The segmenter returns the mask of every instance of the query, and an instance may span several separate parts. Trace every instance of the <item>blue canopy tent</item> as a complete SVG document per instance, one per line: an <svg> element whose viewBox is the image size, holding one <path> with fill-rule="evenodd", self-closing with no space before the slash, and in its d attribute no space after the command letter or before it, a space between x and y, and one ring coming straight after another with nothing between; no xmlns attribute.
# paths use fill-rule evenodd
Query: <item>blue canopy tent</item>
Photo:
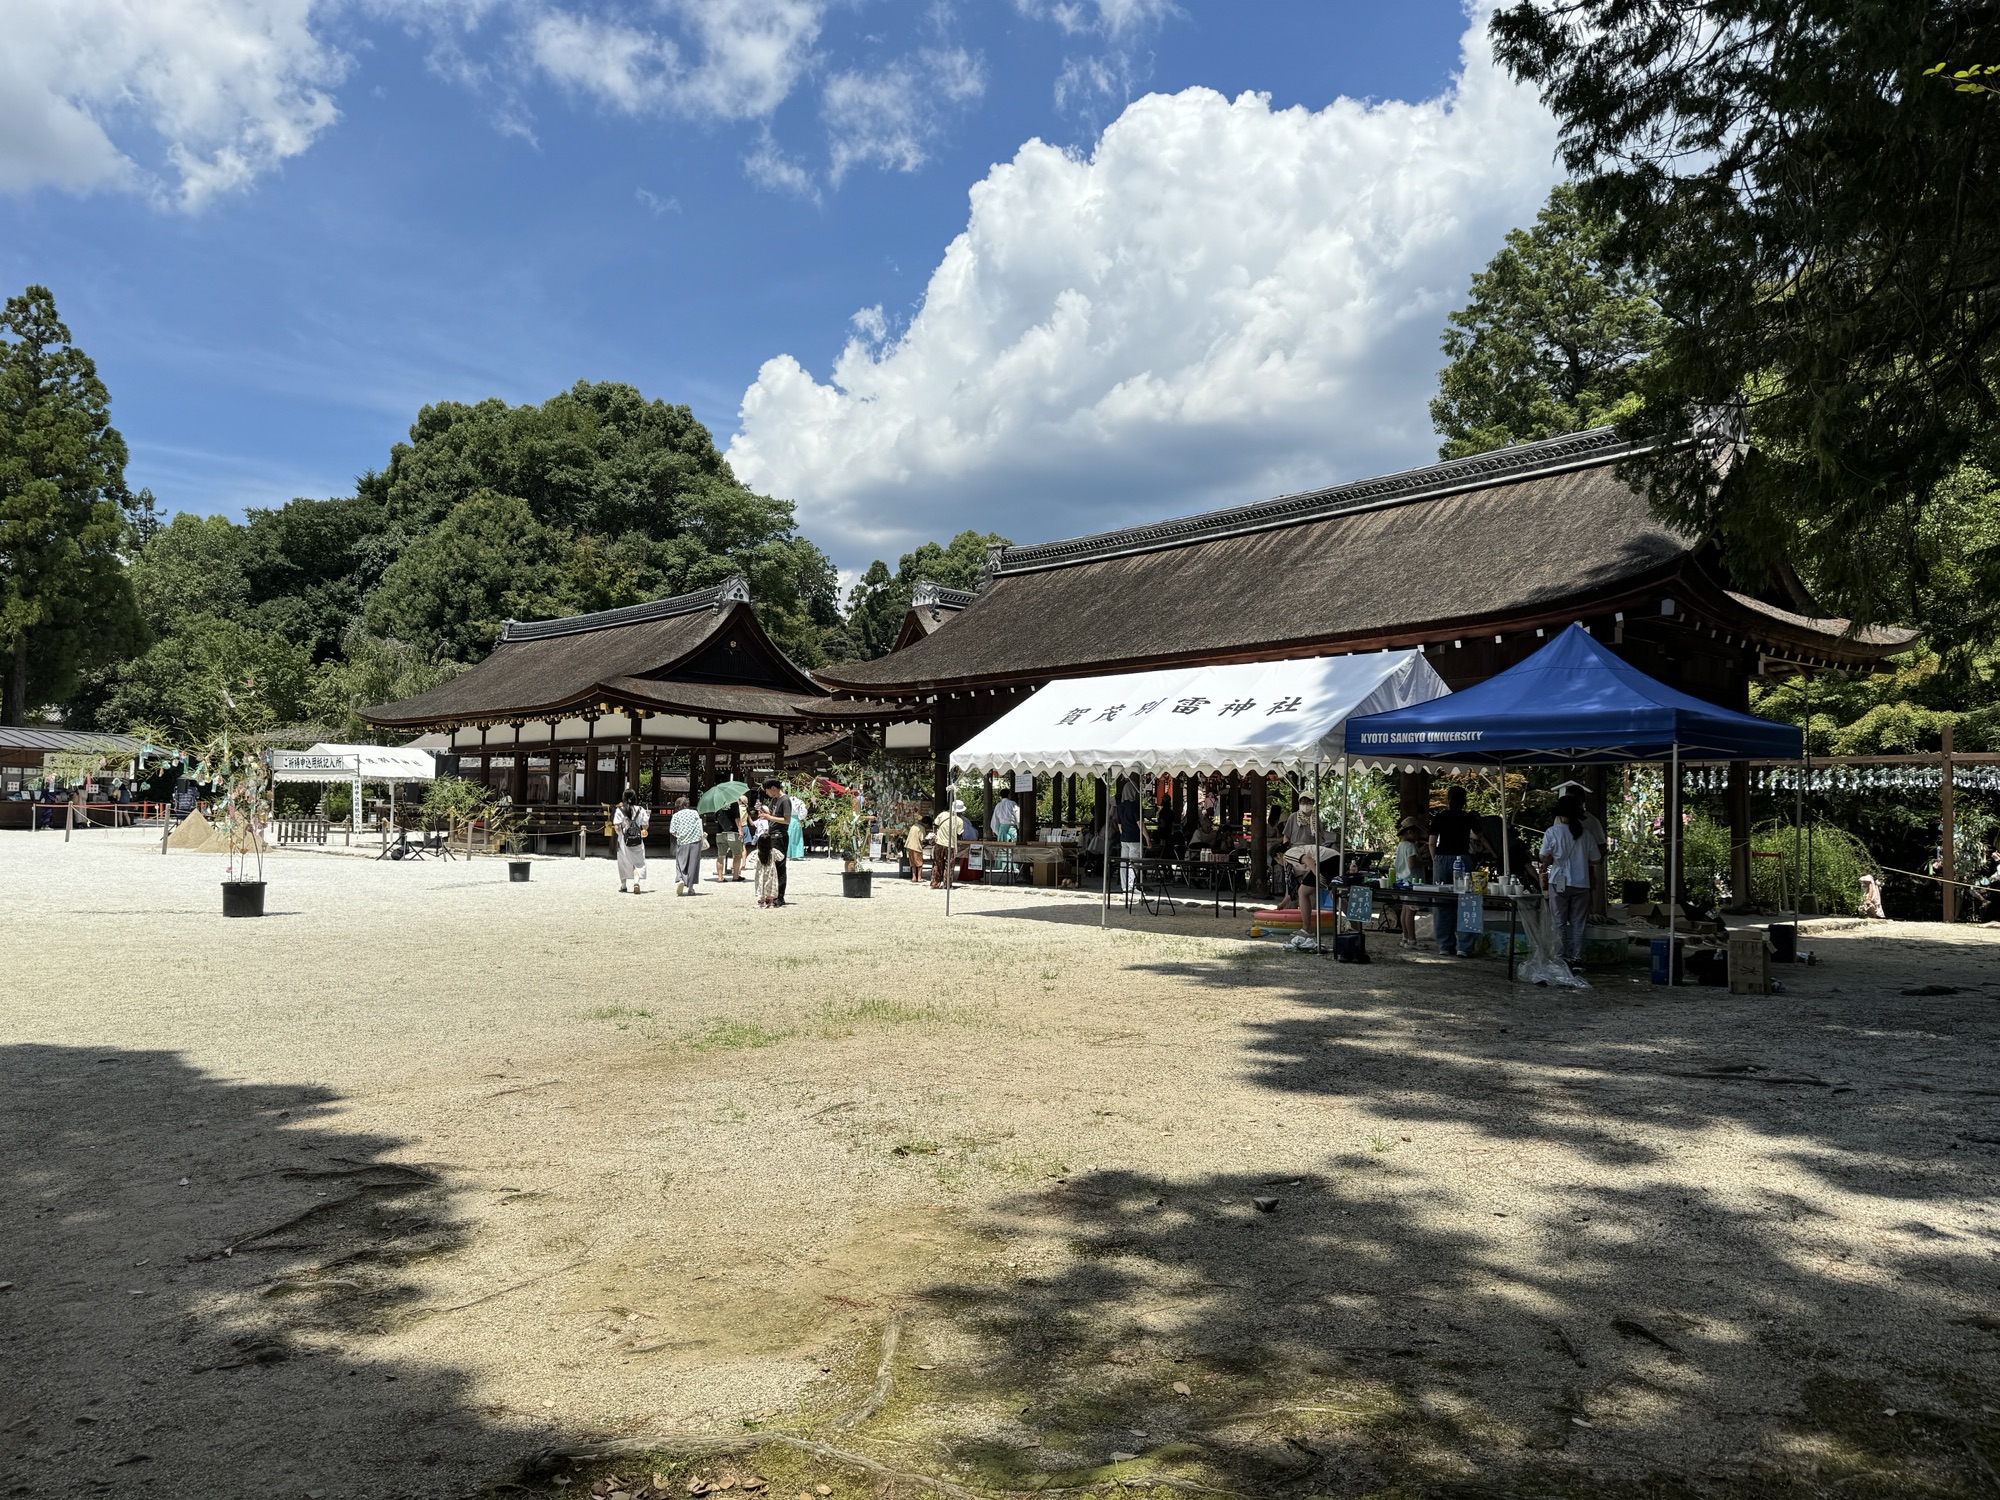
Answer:
<svg viewBox="0 0 2000 1500"><path fill-rule="evenodd" d="M1480 684L1440 699L1347 721L1344 743L1349 758L1490 766L1667 760L1676 790L1681 760L1795 759L1803 755L1802 730L1707 703L1655 681L1613 654L1575 623L1531 657ZM1669 939L1678 902L1679 827L1669 828ZM1503 863L1506 847L1504 777L1502 781Z"/></svg>
<svg viewBox="0 0 2000 1500"><path fill-rule="evenodd" d="M1716 706L1671 688L1637 671L1574 623L1531 657L1477 685L1429 702L1347 721L1344 746L1350 756L1488 765L1615 762L1668 759L1717 760L1798 758L1804 751L1800 729Z"/></svg>

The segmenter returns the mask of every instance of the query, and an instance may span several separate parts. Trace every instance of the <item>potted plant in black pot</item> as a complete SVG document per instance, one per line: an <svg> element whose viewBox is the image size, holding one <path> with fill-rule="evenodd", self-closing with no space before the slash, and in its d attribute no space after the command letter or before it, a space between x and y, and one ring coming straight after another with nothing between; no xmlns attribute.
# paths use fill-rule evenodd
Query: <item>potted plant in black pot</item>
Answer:
<svg viewBox="0 0 2000 1500"><path fill-rule="evenodd" d="M828 839L830 851L842 860L842 889L844 897L867 898L872 895L872 871L862 866L862 857L865 852L865 825L859 806L859 793L835 784L832 788L814 799Z"/></svg>
<svg viewBox="0 0 2000 1500"><path fill-rule="evenodd" d="M265 914L264 831L272 816L271 784L263 757L259 753L232 750L226 730L208 757L219 776L221 794L218 811L228 859L222 888L224 917L260 917Z"/></svg>

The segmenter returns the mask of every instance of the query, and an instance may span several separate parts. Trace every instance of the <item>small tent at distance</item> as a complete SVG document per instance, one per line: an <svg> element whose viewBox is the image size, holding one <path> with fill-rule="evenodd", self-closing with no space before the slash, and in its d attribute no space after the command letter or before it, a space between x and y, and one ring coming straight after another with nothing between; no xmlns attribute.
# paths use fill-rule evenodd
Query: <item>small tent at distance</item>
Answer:
<svg viewBox="0 0 2000 1500"><path fill-rule="evenodd" d="M305 751L273 751L269 762L274 782L323 783L347 782L351 785L350 826L358 828L364 783L388 784L392 788L401 783L435 779L435 755L427 749L322 742Z"/></svg>

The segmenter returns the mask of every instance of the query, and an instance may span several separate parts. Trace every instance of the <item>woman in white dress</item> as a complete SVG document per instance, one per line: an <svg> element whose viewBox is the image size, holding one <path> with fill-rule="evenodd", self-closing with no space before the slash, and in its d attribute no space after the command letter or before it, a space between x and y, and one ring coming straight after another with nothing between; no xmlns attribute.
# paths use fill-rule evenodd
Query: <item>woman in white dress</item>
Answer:
<svg viewBox="0 0 2000 1500"><path fill-rule="evenodd" d="M650 818L649 810L638 802L636 791L627 787L612 820L621 893L629 890L635 894L643 894L642 883L647 877L645 838Z"/></svg>

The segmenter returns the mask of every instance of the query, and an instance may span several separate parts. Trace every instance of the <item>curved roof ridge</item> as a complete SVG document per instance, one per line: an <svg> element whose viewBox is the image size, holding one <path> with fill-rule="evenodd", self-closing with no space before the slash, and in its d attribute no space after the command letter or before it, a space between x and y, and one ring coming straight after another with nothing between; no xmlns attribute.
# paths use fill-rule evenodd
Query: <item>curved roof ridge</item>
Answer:
<svg viewBox="0 0 2000 1500"><path fill-rule="evenodd" d="M739 574L706 589L597 612L537 621L504 621L498 644L545 639L692 614L750 600L747 581Z"/></svg>
<svg viewBox="0 0 2000 1500"><path fill-rule="evenodd" d="M1347 483L1145 525L1057 541L992 549L986 571L993 577L1090 562L1285 527L1341 514L1605 464L1649 450L1653 444L1626 440L1607 426Z"/></svg>

